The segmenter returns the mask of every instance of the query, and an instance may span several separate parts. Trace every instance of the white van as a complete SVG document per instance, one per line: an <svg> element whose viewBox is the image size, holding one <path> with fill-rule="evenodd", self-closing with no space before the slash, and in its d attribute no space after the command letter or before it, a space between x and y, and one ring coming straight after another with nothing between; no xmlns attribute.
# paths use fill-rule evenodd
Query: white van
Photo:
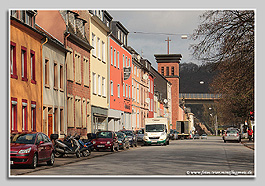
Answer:
<svg viewBox="0 0 265 186"><path fill-rule="evenodd" d="M169 145L169 136L170 132L167 118L145 118L145 131L143 139L143 144L146 145L156 144Z"/></svg>

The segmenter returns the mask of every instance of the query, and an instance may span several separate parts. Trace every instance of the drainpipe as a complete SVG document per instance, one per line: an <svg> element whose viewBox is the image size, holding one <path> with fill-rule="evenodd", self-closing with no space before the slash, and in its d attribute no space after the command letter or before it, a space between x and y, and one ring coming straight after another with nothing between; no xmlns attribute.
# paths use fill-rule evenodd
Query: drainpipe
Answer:
<svg viewBox="0 0 265 186"><path fill-rule="evenodd" d="M45 43L44 41L41 45L41 49L40 47L41 51L41 59L42 63L41 66L42 64L41 77L41 82L42 80L41 85L42 85L41 88L41 96L42 94L41 101L41 112L43 108L43 45L47 43L48 42L48 38L46 36L45 38ZM41 128L40 132L41 130L44 134L46 132L44 131L43 130L43 119L41 119Z"/></svg>

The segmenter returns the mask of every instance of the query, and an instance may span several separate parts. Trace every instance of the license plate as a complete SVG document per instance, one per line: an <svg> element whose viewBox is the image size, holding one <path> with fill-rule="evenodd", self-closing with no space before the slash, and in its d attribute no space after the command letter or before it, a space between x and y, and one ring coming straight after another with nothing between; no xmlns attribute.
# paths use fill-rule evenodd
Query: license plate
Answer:
<svg viewBox="0 0 265 186"><path fill-rule="evenodd" d="M10 161L10 164L13 165L13 161Z"/></svg>
<svg viewBox="0 0 265 186"><path fill-rule="evenodd" d="M97 145L97 147L105 147L105 145Z"/></svg>

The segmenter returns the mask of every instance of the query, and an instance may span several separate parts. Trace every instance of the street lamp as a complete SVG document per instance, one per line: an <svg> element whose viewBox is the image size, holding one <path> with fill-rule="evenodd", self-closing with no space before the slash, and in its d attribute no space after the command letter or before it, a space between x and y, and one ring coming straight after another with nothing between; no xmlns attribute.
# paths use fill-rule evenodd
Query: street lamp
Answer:
<svg viewBox="0 0 265 186"><path fill-rule="evenodd" d="M218 125L217 114L215 114L215 122L214 127L215 125L216 137L218 133ZM210 116L213 117L213 113L211 113ZM211 106L210 108L207 109L212 110Z"/></svg>

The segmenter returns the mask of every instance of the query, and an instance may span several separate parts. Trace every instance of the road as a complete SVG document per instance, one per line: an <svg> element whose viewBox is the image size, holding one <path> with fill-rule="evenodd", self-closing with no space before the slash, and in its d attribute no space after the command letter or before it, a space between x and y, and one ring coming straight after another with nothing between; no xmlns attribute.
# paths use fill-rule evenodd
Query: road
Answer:
<svg viewBox="0 0 265 186"><path fill-rule="evenodd" d="M231 175L248 176L253 176L255 168L254 167L254 153L255 151L246 147L240 143L223 143L221 137L208 137L208 140L176 140L170 141L170 145L166 146L144 146L114 153L110 153L106 155L64 165L36 171L25 174L27 176L36 175L40 177L45 176L62 176L66 175L71 177L76 175L87 176L98 176L102 175L107 176L134 176L138 177L145 176L174 176L227 176ZM16 174L16 170L12 170L12 174Z"/></svg>

